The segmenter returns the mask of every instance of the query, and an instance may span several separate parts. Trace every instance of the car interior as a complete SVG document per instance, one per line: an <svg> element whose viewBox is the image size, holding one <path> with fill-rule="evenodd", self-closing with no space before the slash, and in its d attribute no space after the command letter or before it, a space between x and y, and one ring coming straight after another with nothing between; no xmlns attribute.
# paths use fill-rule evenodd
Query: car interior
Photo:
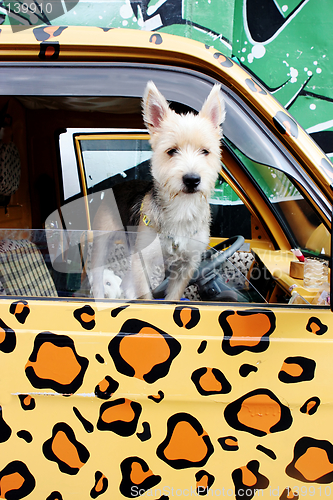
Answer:
<svg viewBox="0 0 333 500"><path fill-rule="evenodd" d="M128 273L135 240L135 230L129 217L130 207L151 185L149 137L142 120L141 105L142 88L148 79L154 79L177 112L197 111L211 83L209 79L179 72L174 82L168 73L141 67L137 85L129 85L126 70L118 67L117 75L126 74L107 93L102 89L99 95L93 95L91 81L89 91L79 86L70 71L56 90L56 81L44 88L45 72L34 76L23 92L18 93L19 84L16 75L10 92L0 96L0 160L5 166L0 184L0 294L16 296L91 299L91 255L94 238L99 237L92 229L94 217L104 197L111 190L116 199L124 230L112 238L105 268L124 281ZM183 299L220 302L303 304L313 303L313 295L298 292L297 302L285 268L292 259L290 248L301 248L304 254L327 262L330 255L330 235L324 215L326 208L316 187L300 173L293 160L251 110L228 90L223 88L227 110L222 147L222 168L210 201L212 218L210 247L203 253L201 265L186 290ZM154 300L163 300L168 278L162 263L149 280ZM275 275L268 263L277 255L281 260L281 276ZM198 93L188 97L186 87L189 78ZM177 83L184 90L182 95L176 93ZM313 199L322 210L318 212L309 198ZM12 186L14 177L20 179L16 186ZM108 294L106 289L105 298L114 298ZM70 85L64 93L66 81Z"/></svg>

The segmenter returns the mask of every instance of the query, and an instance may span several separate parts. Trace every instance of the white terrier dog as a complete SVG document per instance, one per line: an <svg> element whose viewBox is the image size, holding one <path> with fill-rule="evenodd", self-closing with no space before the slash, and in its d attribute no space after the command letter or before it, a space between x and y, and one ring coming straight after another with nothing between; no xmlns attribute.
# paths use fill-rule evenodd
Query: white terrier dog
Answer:
<svg viewBox="0 0 333 500"><path fill-rule="evenodd" d="M209 243L210 212L209 199L221 167L221 154L220 143L222 135L221 125L225 117L225 108L219 85L215 85L197 115L191 113L180 115L171 110L166 100L153 83L148 82L143 99L143 117L150 134L150 143L152 148L151 171L153 179L153 187L134 209L139 219L139 225L135 251L132 260L132 269L134 277L134 292L126 294L128 298L139 297L152 298L149 277L155 266L156 256L162 252L165 264L170 273L166 295L166 299L179 300L199 264L201 254ZM106 231L122 230L120 219L115 221L107 204L102 204L95 217L94 227ZM93 272L102 266L102 256L105 252L106 244L102 243L94 245L92 259ZM95 298L105 295L98 284L101 279L95 272L93 292ZM145 265L143 270L142 257Z"/></svg>

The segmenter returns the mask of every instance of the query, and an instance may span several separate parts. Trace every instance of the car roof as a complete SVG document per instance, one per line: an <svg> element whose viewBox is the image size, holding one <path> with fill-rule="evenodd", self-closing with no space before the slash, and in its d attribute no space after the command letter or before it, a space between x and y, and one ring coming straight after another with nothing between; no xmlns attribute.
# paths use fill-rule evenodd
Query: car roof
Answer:
<svg viewBox="0 0 333 500"><path fill-rule="evenodd" d="M332 202L333 165L313 140L278 101L249 73L239 65L237 61L226 56L211 46L183 37L162 33L127 29L72 26L55 26L51 25L13 30L11 26L2 26L0 30L0 64L4 64L8 61L29 62L86 62L98 62L121 61L161 64L186 68L199 71L212 77L229 87L260 115L264 122L287 148L301 166L316 183L326 197Z"/></svg>

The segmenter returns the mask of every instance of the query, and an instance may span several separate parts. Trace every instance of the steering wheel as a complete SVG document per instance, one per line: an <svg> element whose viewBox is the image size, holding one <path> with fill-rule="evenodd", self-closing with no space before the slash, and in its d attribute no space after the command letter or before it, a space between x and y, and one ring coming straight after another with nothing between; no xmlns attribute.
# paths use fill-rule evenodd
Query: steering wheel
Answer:
<svg viewBox="0 0 333 500"><path fill-rule="evenodd" d="M242 295L226 285L216 270L219 266L235 253L244 244L244 236L238 235L227 239L204 252L202 256L202 261L195 273L195 278L192 279L189 284L197 284L199 295L202 300L242 301ZM168 284L168 276L160 285L153 290L153 297L156 299L164 297ZM212 258L213 254L216 257ZM221 252L224 248L225 250ZM216 256L217 251L218 255Z"/></svg>

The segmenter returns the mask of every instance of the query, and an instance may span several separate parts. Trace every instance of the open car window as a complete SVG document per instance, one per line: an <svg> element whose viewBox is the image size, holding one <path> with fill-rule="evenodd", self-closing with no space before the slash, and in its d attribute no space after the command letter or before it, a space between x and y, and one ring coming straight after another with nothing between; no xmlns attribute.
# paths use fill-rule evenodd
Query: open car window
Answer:
<svg viewBox="0 0 333 500"><path fill-rule="evenodd" d="M174 109L179 112L198 111L215 82L212 78L187 70L135 65L94 65L94 71L87 65L61 65L55 69L52 65L26 67L27 84L21 96L20 76L22 72L19 65L7 69L3 90L26 119L29 148L24 152L26 165L31 165L31 211L28 229L33 232L44 231L45 246L42 256L56 288L56 296L98 298L110 296L106 292L98 296L91 294L92 281L89 277L89 253L97 236L92 232L94 217L110 189L125 207L119 208L119 228L124 228L126 244L135 237L134 222L129 216L131 208L149 188L151 182L149 137L142 120L141 101L147 81L153 80ZM249 107L229 89L221 85L227 112L224 127L224 145L247 173L248 182L258 194L258 198L246 196L247 185L240 183L240 189L235 189L235 183L227 182L223 174L217 179L210 198L212 221L211 228L212 246L231 237L243 236L244 241L219 270L225 285L235 293L221 293L219 282L212 279L210 292L190 296L190 300L213 301L233 301L236 295L238 302L279 303L287 304L290 300L292 283L288 277L291 247L297 246L317 257L327 258L330 254L327 229L319 213L328 217L329 205L311 180L297 166L296 162ZM279 244L270 230L265 213L261 214L256 204L260 197L265 198L270 216L283 234L284 248L288 247L281 268L285 276L278 283L269 259L262 258L262 251L277 256ZM281 295L272 292L277 283L284 289ZM311 196L318 208L317 213L306 199ZM118 195L125 183L127 193L126 197ZM226 171L230 168L227 154L223 160ZM255 280L253 269L259 269L261 278ZM304 293L309 304L315 295ZM36 244L35 238L25 238ZM59 165L59 176L54 175ZM132 293L130 299L138 297ZM82 85L76 85L79 78Z"/></svg>

